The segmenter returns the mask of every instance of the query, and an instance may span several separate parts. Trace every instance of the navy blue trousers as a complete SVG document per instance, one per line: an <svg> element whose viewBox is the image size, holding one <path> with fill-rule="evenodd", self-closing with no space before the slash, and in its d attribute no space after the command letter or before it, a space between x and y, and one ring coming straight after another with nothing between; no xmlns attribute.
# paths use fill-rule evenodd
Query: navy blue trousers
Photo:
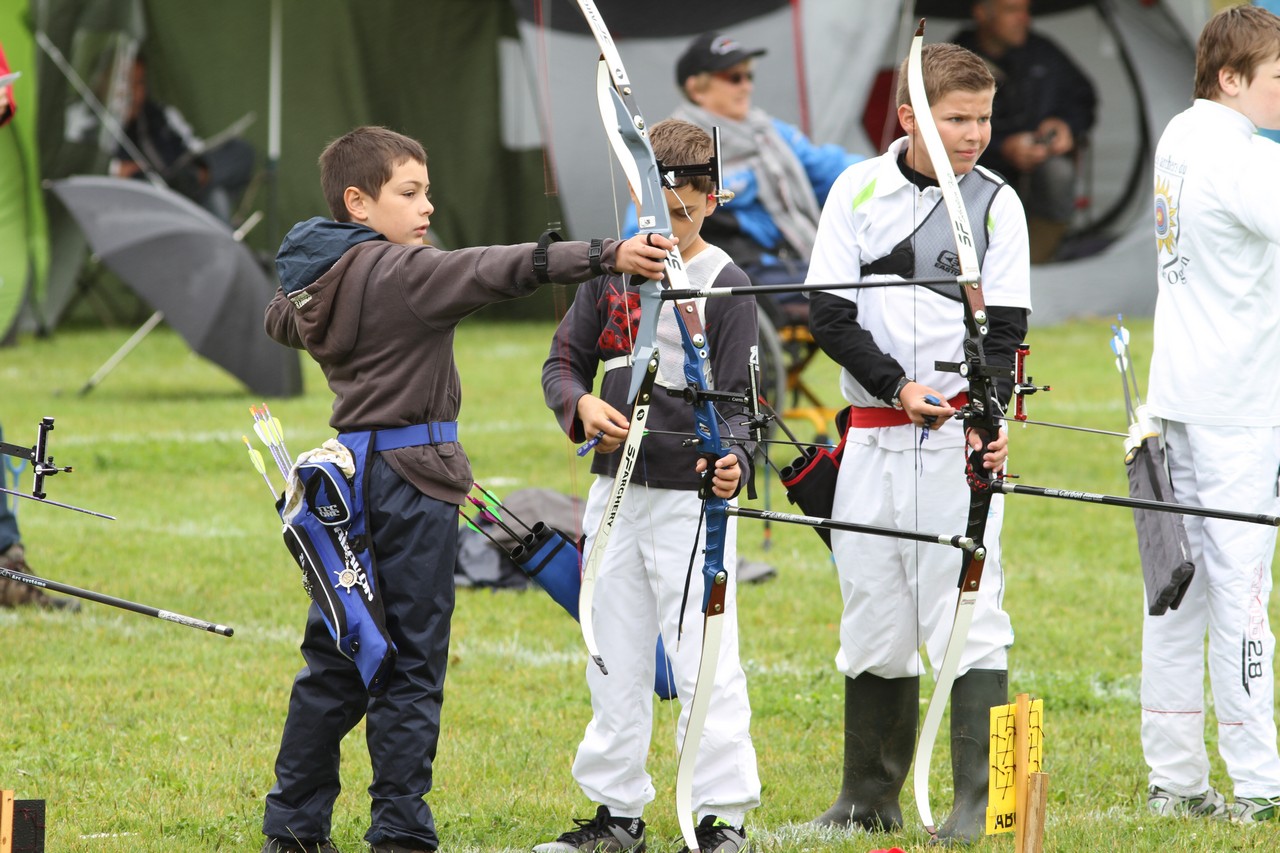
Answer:
<svg viewBox="0 0 1280 853"><path fill-rule="evenodd" d="M439 846L432 813L424 798L432 785L432 767L438 743L454 594L453 570L456 557L457 507L425 496L403 480L375 453L371 459L366 504L387 629L399 652L386 694L370 699L354 663L339 653L314 603L310 609L301 650L306 665L295 679L275 770L276 782L266 798L263 831L266 836L312 841L330 838L332 809L339 790L340 740L364 717L372 770L370 827L364 838L371 844L398 841L432 850Z"/></svg>

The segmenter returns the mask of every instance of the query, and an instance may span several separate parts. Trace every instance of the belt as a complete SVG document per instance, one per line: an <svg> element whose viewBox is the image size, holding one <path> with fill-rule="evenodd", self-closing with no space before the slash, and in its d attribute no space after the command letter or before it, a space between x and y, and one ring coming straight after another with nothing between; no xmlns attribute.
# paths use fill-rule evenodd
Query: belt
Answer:
<svg viewBox="0 0 1280 853"><path fill-rule="evenodd" d="M904 425L911 423L909 415L905 411L887 407L851 407L848 426L852 428L874 428ZM963 392L948 400L948 405L957 410L968 403L967 393Z"/></svg>
<svg viewBox="0 0 1280 853"><path fill-rule="evenodd" d="M450 422L433 422L375 431L371 448L375 451L387 451L407 447L457 442L458 426L456 421Z"/></svg>

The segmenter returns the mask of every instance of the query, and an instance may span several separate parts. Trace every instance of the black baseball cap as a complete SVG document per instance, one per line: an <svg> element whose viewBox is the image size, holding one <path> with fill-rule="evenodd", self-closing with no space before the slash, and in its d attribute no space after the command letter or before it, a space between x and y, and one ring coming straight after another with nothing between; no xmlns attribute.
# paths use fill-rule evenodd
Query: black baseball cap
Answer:
<svg viewBox="0 0 1280 853"><path fill-rule="evenodd" d="M700 73L723 70L749 59L764 55L767 51L763 49L747 50L731 37L715 32L707 32L694 39L679 58L676 65L677 86L682 86L688 78Z"/></svg>

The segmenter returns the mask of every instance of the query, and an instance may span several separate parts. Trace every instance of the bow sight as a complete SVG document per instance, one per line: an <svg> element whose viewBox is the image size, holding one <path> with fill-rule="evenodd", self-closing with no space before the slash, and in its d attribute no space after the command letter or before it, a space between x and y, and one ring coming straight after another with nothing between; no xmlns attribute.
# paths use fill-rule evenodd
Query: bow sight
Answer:
<svg viewBox="0 0 1280 853"><path fill-rule="evenodd" d="M230 637L234 631L230 627L46 579L0 565L0 579L73 596L212 633ZM14 457L30 462L34 474L32 492L28 494L0 486L0 492L22 498L114 521L113 516L47 499L44 489L44 479L60 473L69 473L74 469L70 466L57 466L48 451L48 434L54 429L54 417L43 417L37 428L36 443L29 448L0 441L0 454Z"/></svg>
<svg viewBox="0 0 1280 853"><path fill-rule="evenodd" d="M36 444L28 448L0 441L0 454L16 457L30 463L33 471L33 481L32 492L28 494L0 486L0 491L21 498L32 500L110 520L115 520L113 516L47 499L44 489L44 479L60 473L70 473L74 469L70 466L56 466L52 455L47 455L48 445L48 435L54 428L54 417L43 417L37 428Z"/></svg>

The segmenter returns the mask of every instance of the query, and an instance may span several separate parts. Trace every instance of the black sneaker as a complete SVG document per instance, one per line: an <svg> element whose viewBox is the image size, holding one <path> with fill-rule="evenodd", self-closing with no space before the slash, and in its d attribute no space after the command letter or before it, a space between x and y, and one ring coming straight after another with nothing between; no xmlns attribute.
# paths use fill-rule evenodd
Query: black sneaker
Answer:
<svg viewBox="0 0 1280 853"><path fill-rule="evenodd" d="M384 841L377 844L371 845L369 853L433 853L434 848L429 849L425 847L415 846L418 842L413 842L407 843L395 841Z"/></svg>
<svg viewBox="0 0 1280 853"><path fill-rule="evenodd" d="M638 818L624 819L612 818L607 807L601 804L592 820L574 819L577 828L561 835L554 841L537 845L533 849L534 853L642 853L646 850L643 819Z"/></svg>
<svg viewBox="0 0 1280 853"><path fill-rule="evenodd" d="M341 853L331 840L311 841L302 841L295 839L285 839L268 837L262 848L260 853Z"/></svg>
<svg viewBox="0 0 1280 853"><path fill-rule="evenodd" d="M744 827L734 827L712 815L706 815L695 828L695 836L701 853L748 853L749 844ZM689 853L689 848L684 845L679 853Z"/></svg>

